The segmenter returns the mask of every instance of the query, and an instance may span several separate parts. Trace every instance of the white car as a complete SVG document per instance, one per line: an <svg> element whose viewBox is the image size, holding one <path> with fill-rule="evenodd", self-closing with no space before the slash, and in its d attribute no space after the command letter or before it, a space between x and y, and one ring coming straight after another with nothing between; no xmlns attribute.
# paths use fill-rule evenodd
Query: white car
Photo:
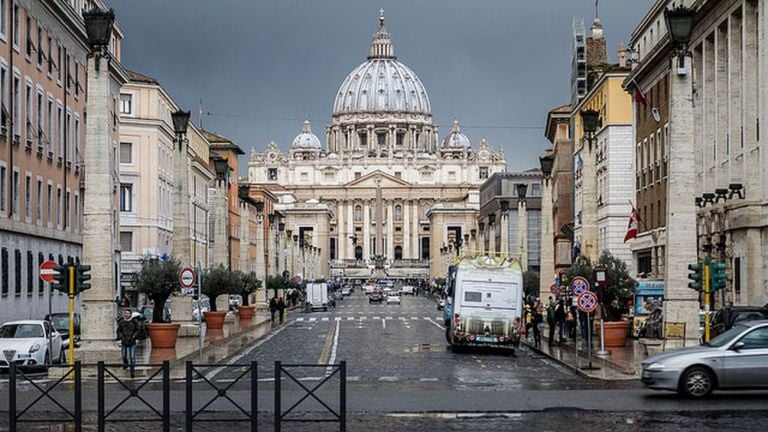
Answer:
<svg viewBox="0 0 768 432"><path fill-rule="evenodd" d="M343 296L350 296L351 294L351 288L347 287L343 287L345 288L342 288L341 292Z"/></svg>
<svg viewBox="0 0 768 432"><path fill-rule="evenodd" d="M0 328L0 369L7 369L12 361L19 367L28 368L39 368L52 363L62 363L66 362L61 336L51 325L48 321L32 320L6 322Z"/></svg>
<svg viewBox="0 0 768 432"><path fill-rule="evenodd" d="M390 304L395 303L400 306L401 302L400 293L396 291L392 291L386 294L386 300L387 304Z"/></svg>
<svg viewBox="0 0 768 432"><path fill-rule="evenodd" d="M410 285L406 285L401 288L401 293L404 295L408 294L409 295L414 295L415 287Z"/></svg>

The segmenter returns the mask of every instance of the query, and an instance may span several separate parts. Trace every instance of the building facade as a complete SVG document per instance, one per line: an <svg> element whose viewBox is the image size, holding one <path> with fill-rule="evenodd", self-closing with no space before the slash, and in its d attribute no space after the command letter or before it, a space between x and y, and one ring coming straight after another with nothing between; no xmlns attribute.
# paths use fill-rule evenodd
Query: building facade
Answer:
<svg viewBox="0 0 768 432"><path fill-rule="evenodd" d="M429 211L439 204L457 206L475 212L479 209L477 188L494 173L504 171L506 165L503 153L495 150L483 140L474 148L456 120L450 133L441 141L432 119L431 108L426 88L413 71L395 57L393 46L382 15L371 45L368 59L353 70L343 81L333 105L332 121L325 131L325 145L312 131L307 121L288 152L284 152L271 142L265 153L253 153L249 164L249 182L257 184L279 184L292 194L296 203L317 199L329 208L332 215L329 238L320 245L322 262L331 261L333 272L370 276L369 267L376 257L383 257L393 274L427 276L427 266L447 234L448 225L453 231L457 226L464 234L474 227L461 217L445 226L430 224ZM286 222L292 226L289 214Z"/></svg>
<svg viewBox="0 0 768 432"><path fill-rule="evenodd" d="M552 221L553 247L553 269L542 269L542 279L551 275L553 276L570 267L572 260L573 234L574 217L573 208L573 143L570 133L570 105L564 105L551 110L548 114L545 135L551 143L552 172L550 178L551 200L551 216L543 213L542 217L551 217Z"/></svg>
<svg viewBox="0 0 768 432"><path fill-rule="evenodd" d="M82 257L84 174L83 151L85 143L86 68L88 51L82 12L96 5L93 1L75 1L45 2L36 0L18 1L0 0L0 96L3 108L0 121L0 322L15 319L40 318L48 312L48 302L51 295L54 312L66 309L67 298L60 294L51 294L49 285L39 280L39 265L50 259L59 263L79 261ZM116 25L110 51L119 70L120 45L123 34ZM112 116L116 131L118 117Z"/></svg>

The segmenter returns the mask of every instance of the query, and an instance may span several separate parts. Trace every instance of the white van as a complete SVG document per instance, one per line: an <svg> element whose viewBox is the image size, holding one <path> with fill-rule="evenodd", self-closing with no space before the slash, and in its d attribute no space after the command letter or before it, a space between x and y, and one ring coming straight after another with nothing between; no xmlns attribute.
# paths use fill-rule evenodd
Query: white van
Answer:
<svg viewBox="0 0 768 432"><path fill-rule="evenodd" d="M520 338L513 330L513 325L516 318L522 318L523 300L523 280L521 266L517 260L508 258L482 256L462 259L457 265L455 278L448 287L446 310L450 315L446 316L446 338L453 347L468 346L492 346L511 349Z"/></svg>
<svg viewBox="0 0 768 432"><path fill-rule="evenodd" d="M323 282L324 283L308 283L306 287L307 296L307 300L312 310L322 309L326 312L329 304L328 291L328 284Z"/></svg>

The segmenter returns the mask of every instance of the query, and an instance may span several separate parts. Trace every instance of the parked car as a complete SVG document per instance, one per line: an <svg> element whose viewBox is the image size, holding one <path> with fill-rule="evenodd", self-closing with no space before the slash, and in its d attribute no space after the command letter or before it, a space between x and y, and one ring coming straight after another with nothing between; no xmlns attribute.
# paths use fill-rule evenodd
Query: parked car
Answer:
<svg viewBox="0 0 768 432"><path fill-rule="evenodd" d="M237 310L241 303L241 297L238 295L231 295L230 294L228 303L229 307L229 310L232 311Z"/></svg>
<svg viewBox="0 0 768 432"><path fill-rule="evenodd" d="M384 299L384 298L383 294L379 291L373 291L369 296L369 303L381 303Z"/></svg>
<svg viewBox="0 0 768 432"><path fill-rule="evenodd" d="M401 301L400 294L398 291L391 291L391 292L387 294L386 299L387 304L394 304L401 305Z"/></svg>
<svg viewBox="0 0 768 432"><path fill-rule="evenodd" d="M730 329L735 325L752 321L768 319L768 308L757 306L729 306L716 311L712 316L710 322L710 338L714 337Z"/></svg>
<svg viewBox="0 0 768 432"><path fill-rule="evenodd" d="M9 367L11 362L22 368L45 368L53 362L62 364L67 360L62 344L61 336L49 321L39 320L25 320L4 323L0 328L0 369Z"/></svg>
<svg viewBox="0 0 768 432"><path fill-rule="evenodd" d="M352 288L348 287L343 287L345 288L342 288L341 292L343 296L350 296L352 293Z"/></svg>
<svg viewBox="0 0 768 432"><path fill-rule="evenodd" d="M69 313L55 313L44 316L44 320L50 322L56 331L61 335L62 341L65 347L68 347L69 341ZM81 325L81 320L80 315L76 313L74 316L74 347L80 347Z"/></svg>
<svg viewBox="0 0 768 432"><path fill-rule="evenodd" d="M714 338L707 344L665 353L649 358L642 362L641 380L648 388L675 391L688 396L700 398L709 395L713 390L760 389L768 389L768 320L742 322Z"/></svg>
<svg viewBox="0 0 768 432"><path fill-rule="evenodd" d="M192 299L193 305L193 319L196 321L200 321L201 317L202 317L204 312L210 311L210 299L204 294L201 299Z"/></svg>

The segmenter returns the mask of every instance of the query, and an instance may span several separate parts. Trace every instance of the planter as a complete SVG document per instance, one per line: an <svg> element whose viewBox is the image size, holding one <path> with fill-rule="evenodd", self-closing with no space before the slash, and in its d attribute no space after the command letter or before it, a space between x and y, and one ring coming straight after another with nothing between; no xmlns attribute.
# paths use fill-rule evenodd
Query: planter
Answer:
<svg viewBox="0 0 768 432"><path fill-rule="evenodd" d="M223 329L225 318L227 312L223 312L215 311L217 312L209 311L204 312L204 318L206 323L207 329L212 330L218 330Z"/></svg>
<svg viewBox="0 0 768 432"><path fill-rule="evenodd" d="M605 332L605 346L614 348L617 347L624 347L625 345L629 329L629 325L628 321L619 321L611 322L608 321L604 322ZM595 334L598 338L600 334L600 325L599 321L595 321Z"/></svg>
<svg viewBox="0 0 768 432"><path fill-rule="evenodd" d="M251 320L253 316L254 312L254 308L250 306L241 306L237 309L239 309L239 316L241 320Z"/></svg>
<svg viewBox="0 0 768 432"><path fill-rule="evenodd" d="M177 336L180 326L178 323L148 323L146 326L151 342L152 349L162 349L175 348Z"/></svg>

